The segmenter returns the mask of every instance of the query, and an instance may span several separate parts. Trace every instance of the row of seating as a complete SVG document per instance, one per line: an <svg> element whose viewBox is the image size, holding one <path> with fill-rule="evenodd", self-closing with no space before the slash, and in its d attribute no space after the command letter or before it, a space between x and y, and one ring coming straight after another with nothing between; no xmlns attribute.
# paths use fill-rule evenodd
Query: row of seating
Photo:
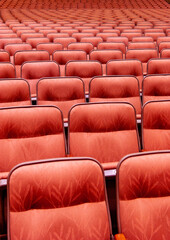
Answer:
<svg viewBox="0 0 170 240"><path fill-rule="evenodd" d="M70 239L87 239L91 240L96 239L102 240L104 239L108 240L113 239L110 215L103 170L100 165L96 160L88 158L62 158L57 159L25 163L17 166L11 171L8 180L8 232L10 239L20 239L20 236L26 240L28 236L31 240L36 239L40 235L42 239L46 239L50 236L56 236L62 239L67 239L66 236ZM122 159L117 169L117 207L118 229L119 233L114 236L114 240L125 240L125 238L134 240L141 239L169 239L169 189L170 151L152 152L129 155Z"/></svg>
<svg viewBox="0 0 170 240"><path fill-rule="evenodd" d="M17 164L23 162L39 159L59 157L70 156L78 157L82 156L93 157L99 161L105 169L115 169L118 163L122 157L128 154L138 152L141 150L134 107L131 104L123 102L100 102L96 103L79 104L72 107L69 113L68 120L68 135L67 142L64 129L63 117L61 111L57 108L53 106L31 106L0 108L1 144L0 175L2 179L6 178L10 170ZM142 113L142 141L143 151L160 150L169 149L169 132L170 127L169 122L170 104L170 100L163 100L161 101L152 101L145 104Z"/></svg>

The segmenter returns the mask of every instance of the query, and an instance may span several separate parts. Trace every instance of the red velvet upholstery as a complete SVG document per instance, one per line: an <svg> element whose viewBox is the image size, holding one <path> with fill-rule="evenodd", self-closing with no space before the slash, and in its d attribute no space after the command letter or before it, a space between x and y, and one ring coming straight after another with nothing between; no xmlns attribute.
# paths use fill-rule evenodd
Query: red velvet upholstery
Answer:
<svg viewBox="0 0 170 240"><path fill-rule="evenodd" d="M118 226L119 232L123 233L127 240L137 240L141 239L158 240L169 239L170 235L169 221L170 211L170 190L169 192L170 180L169 176L170 168L170 150L165 152L152 152L129 155L122 160L117 169L117 194Z"/></svg>
<svg viewBox="0 0 170 240"><path fill-rule="evenodd" d="M63 130L63 122L61 113L59 109L55 107L43 106L39 106L35 107L29 106L31 107L26 107L0 108L0 126L1 124L0 135L1 142L0 149L0 179L3 172L8 172L17 164L23 162L41 159L57 157L65 157L65 142Z"/></svg>
<svg viewBox="0 0 170 240"><path fill-rule="evenodd" d="M162 49L162 51L160 53L160 57L163 58L170 58L170 49Z"/></svg>
<svg viewBox="0 0 170 240"><path fill-rule="evenodd" d="M143 74L146 74L147 72L147 62L152 58L156 58L158 57L158 53L157 49L129 49L131 50L127 50L126 55L126 59L136 59L141 61L142 63L143 70Z"/></svg>
<svg viewBox="0 0 170 240"><path fill-rule="evenodd" d="M158 41L156 40L160 37L164 37L165 35L165 33L163 32L146 32L144 35L147 37L152 37L154 41Z"/></svg>
<svg viewBox="0 0 170 240"><path fill-rule="evenodd" d="M70 37L58 37L53 40L54 43L58 43L62 44L65 49L67 49L68 45L71 43L75 43L76 42L76 38Z"/></svg>
<svg viewBox="0 0 170 240"><path fill-rule="evenodd" d="M135 113L134 109L131 104L126 103L122 103L114 102L108 103L97 103L81 104L74 106L71 110L69 114L69 140L68 144L69 154L72 156L87 156L96 158L102 164L105 169L111 169L116 168L117 164L122 157L127 154L139 151L138 132L137 134Z"/></svg>
<svg viewBox="0 0 170 240"><path fill-rule="evenodd" d="M161 58L163 59L152 59L148 62L147 67L147 73L150 74L166 74L170 73L170 59L166 58L165 59Z"/></svg>
<svg viewBox="0 0 170 240"><path fill-rule="evenodd" d="M63 50L63 48L62 44L56 43L41 43L37 45L36 48L38 50L44 50L48 51L50 55L52 55L54 51L55 52L57 50Z"/></svg>
<svg viewBox="0 0 170 240"><path fill-rule="evenodd" d="M143 103L144 105L147 101L158 100L170 100L170 75L166 74L165 75L161 74L162 75L149 75L144 78L143 83Z"/></svg>
<svg viewBox="0 0 170 240"><path fill-rule="evenodd" d="M65 66L65 75L68 76L77 76L82 78L85 84L85 89L88 93L89 89L89 82L92 77L102 75L102 66L100 62L96 61L69 61Z"/></svg>
<svg viewBox="0 0 170 240"><path fill-rule="evenodd" d="M170 102L169 100L165 101L161 100L163 101L155 101L146 103L143 108L142 136L143 138L143 146L144 150L148 151L153 150L160 150L169 149L170 147L170 140L169 133L170 125L169 121L170 107Z"/></svg>
<svg viewBox="0 0 170 240"><path fill-rule="evenodd" d="M143 36L142 35L142 33L138 32L122 32L121 35L123 37L127 37L128 39L128 41L132 41L132 38L137 37Z"/></svg>
<svg viewBox="0 0 170 240"><path fill-rule="evenodd" d="M139 81L140 87L141 90L142 86L143 74L142 63L138 60L133 60L130 59L126 60L112 60L107 63L106 68L106 74L109 75L132 75L137 77Z"/></svg>
<svg viewBox="0 0 170 240"><path fill-rule="evenodd" d="M126 45L122 42L102 42L104 43L99 43L98 45L98 49L101 50L110 50L108 49L112 50L110 49L115 50L119 50L123 52L124 55L126 50Z"/></svg>
<svg viewBox="0 0 170 240"><path fill-rule="evenodd" d="M120 36L118 37L109 37L107 40L107 42L114 42L118 43L119 42L123 42L127 47L128 43L128 39L129 38Z"/></svg>
<svg viewBox="0 0 170 240"><path fill-rule="evenodd" d="M26 39L26 43L30 44L32 47L32 48L36 48L37 44L42 43L49 43L49 39L46 37L30 37Z"/></svg>
<svg viewBox="0 0 170 240"><path fill-rule="evenodd" d="M11 43L22 43L22 40L20 38L14 37L9 38L11 37L7 38L0 38L0 49L4 49L5 45Z"/></svg>
<svg viewBox="0 0 170 240"><path fill-rule="evenodd" d="M8 52L9 51L0 50L0 62L10 62L10 56Z"/></svg>
<svg viewBox="0 0 170 240"><path fill-rule="evenodd" d="M0 80L0 107L14 106L27 105L31 105L31 102L29 85L25 80L21 79L3 79L5 80Z"/></svg>
<svg viewBox="0 0 170 240"><path fill-rule="evenodd" d="M8 216L9 222L8 229L8 233L11 240L18 239L18 240L25 239L33 240L38 239L44 240L49 239L90 240L108 240L112 239L112 234L110 216L109 212L103 171L98 162L92 159L84 158L70 158L72 159L65 158L61 159L40 161L33 163L23 164L16 167L10 174L8 181L8 192L9 196L8 203Z"/></svg>
<svg viewBox="0 0 170 240"><path fill-rule="evenodd" d="M88 55L92 49L93 51L94 46L90 43L82 42L81 43L79 42L77 43L70 43L68 46L68 50L82 50L86 52Z"/></svg>
<svg viewBox="0 0 170 240"><path fill-rule="evenodd" d="M45 36L41 33L32 33L30 32L29 34L29 30L28 32L22 33L21 36L20 36L23 42L26 42L27 38L31 38L29 37L33 38L32 37L38 38L38 37L42 38Z"/></svg>
<svg viewBox="0 0 170 240"><path fill-rule="evenodd" d="M9 44L5 45L4 49L11 55L9 56L13 56L16 52L16 51L27 50L32 50L32 46L30 44L24 43L19 44L21 43L16 44L18 43L14 44Z"/></svg>
<svg viewBox="0 0 170 240"><path fill-rule="evenodd" d="M163 49L170 48L170 42L160 42L158 46L159 47L159 51L160 53Z"/></svg>
<svg viewBox="0 0 170 240"><path fill-rule="evenodd" d="M141 105L139 89L139 84L138 79L132 76L107 76L103 77L95 77L90 81L89 92L89 101L92 102L117 101L128 102L132 104L135 108L136 110L137 118L141 118Z"/></svg>
<svg viewBox="0 0 170 240"><path fill-rule="evenodd" d="M52 56L52 59L57 62L60 66L60 70L61 76L65 76L65 65L68 61L73 60L78 60L76 61L83 60L87 60L87 55L85 51L79 50L62 50L60 51L55 51Z"/></svg>
<svg viewBox="0 0 170 240"><path fill-rule="evenodd" d="M94 47L98 47L97 46L100 42L104 42L103 41L102 37L96 36L98 37L95 36L93 37L83 37L81 38L81 42L83 42L92 43Z"/></svg>
<svg viewBox="0 0 170 240"><path fill-rule="evenodd" d="M50 60L50 56L48 52L43 50L36 50L38 51L32 50L27 50L23 51L17 51L14 55L14 62L16 69L16 73L17 77L21 77L21 66L24 62L29 61L37 61L46 60Z"/></svg>
<svg viewBox="0 0 170 240"><path fill-rule="evenodd" d="M128 45L128 49L148 49L146 48L152 49L156 48L156 46L154 42L130 42Z"/></svg>
<svg viewBox="0 0 170 240"><path fill-rule="evenodd" d="M37 85L37 104L40 105L55 105L60 108L63 113L64 119L64 121L68 121L68 113L71 107L75 104L85 102L85 90L83 81L79 78L74 77L63 77L65 78L59 77L61 78L45 78L40 80Z"/></svg>
<svg viewBox="0 0 170 240"><path fill-rule="evenodd" d="M153 42L153 38L151 37L141 36L143 37L134 37L132 38L132 42Z"/></svg>
<svg viewBox="0 0 170 240"><path fill-rule="evenodd" d="M0 64L0 78L15 78L16 76L15 68L13 64L12 63L2 62Z"/></svg>
<svg viewBox="0 0 170 240"><path fill-rule="evenodd" d="M31 94L34 95L36 94L36 84L39 79L43 77L55 77L60 76L60 70L59 66L56 62L52 61L34 61L30 62L26 62L22 64L21 69L21 77L25 78L29 82L31 90Z"/></svg>

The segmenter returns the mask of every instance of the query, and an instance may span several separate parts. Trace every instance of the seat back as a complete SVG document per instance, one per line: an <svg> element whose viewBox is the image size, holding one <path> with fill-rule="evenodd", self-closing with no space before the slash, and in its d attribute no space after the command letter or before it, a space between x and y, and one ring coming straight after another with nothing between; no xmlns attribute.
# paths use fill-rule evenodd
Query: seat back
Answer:
<svg viewBox="0 0 170 240"><path fill-rule="evenodd" d="M170 59L168 58L162 58L160 59L151 59L148 61L147 68L147 74L169 74L170 72Z"/></svg>
<svg viewBox="0 0 170 240"><path fill-rule="evenodd" d="M64 119L66 122L68 119L68 113L70 109L73 105L78 103L85 102L85 89L83 81L79 78L73 77L61 77L57 78L46 78L40 79L37 84L37 104L40 105L45 105L43 104L50 105L55 105L59 107L63 113Z"/></svg>
<svg viewBox="0 0 170 240"><path fill-rule="evenodd" d="M162 51L160 53L160 57L163 58L170 58L170 49L168 48L166 49L162 49Z"/></svg>
<svg viewBox="0 0 170 240"><path fill-rule="evenodd" d="M169 177L170 167L170 151L166 151L164 152L154 152L140 153L127 156L122 160L117 169L117 177L116 181L117 187L117 209L118 229L119 233L123 233L127 239L131 239L135 240L142 239L158 240L162 238L169 239L169 211L166 209L169 209L170 197L169 189L170 181Z"/></svg>
<svg viewBox="0 0 170 240"><path fill-rule="evenodd" d="M30 44L26 43L20 43L22 44L18 43L19 44L15 43L17 44L9 44L5 45L4 50L5 50L11 55L9 56L14 56L14 55L17 51L28 50L32 50L32 46Z"/></svg>
<svg viewBox="0 0 170 240"><path fill-rule="evenodd" d="M23 79L1 79L0 82L0 107L14 106L27 105L31 105L30 90L30 89L29 85L27 81Z"/></svg>
<svg viewBox="0 0 170 240"><path fill-rule="evenodd" d="M95 77L90 81L89 90L89 101L92 102L118 101L127 102L131 103L135 108L137 116L138 117L140 117L141 111L141 105L139 89L139 82L137 78L133 76L104 76L102 77Z"/></svg>
<svg viewBox="0 0 170 240"><path fill-rule="evenodd" d="M26 62L22 64L21 69L21 77L27 80L28 80L29 83L31 88L31 93L33 96L36 92L36 84L39 79L45 77L55 77L60 76L60 69L58 64L54 61L29 61L31 62Z"/></svg>
<svg viewBox="0 0 170 240"><path fill-rule="evenodd" d="M124 155L135 152L139 151L138 133L137 132L135 112L133 106L128 103L113 102L103 103L99 103L79 104L72 107L70 111L68 120L69 124L68 131L69 131L68 138L68 151L71 156L84 156L95 157L102 164L105 169L109 169L116 168L118 162Z"/></svg>
<svg viewBox="0 0 170 240"><path fill-rule="evenodd" d="M0 62L10 62L10 56L8 52L3 50L0 50Z"/></svg>
<svg viewBox="0 0 170 240"><path fill-rule="evenodd" d="M21 228L22 230L22 237L25 238L29 235L31 240L41 237L42 240L48 239L51 236L57 236L62 239L66 239L67 237L72 240L82 239L83 240L96 240L109 240L113 238L112 233L110 215L109 211L104 178L104 173L100 165L96 160L87 158L63 158L61 159L55 159L22 164L16 167L10 174L8 181L8 192L9 196L8 201L8 217L9 221L8 230L8 235L10 239L19 238Z"/></svg>
<svg viewBox="0 0 170 240"><path fill-rule="evenodd" d="M144 104L149 101L156 100L170 100L170 75L168 74L161 74L159 75L149 75L144 78L143 83L142 94L143 92L143 104Z"/></svg>
<svg viewBox="0 0 170 240"><path fill-rule="evenodd" d="M77 43L70 43L68 46L68 50L82 50L86 52L88 55L90 51L93 50L94 47L92 43L88 42L89 43L85 42L77 42L79 43L75 42Z"/></svg>
<svg viewBox="0 0 170 240"><path fill-rule="evenodd" d="M52 59L58 63L60 65L65 65L68 61L73 60L87 60L87 55L85 51L79 50L57 50L59 51L55 51L52 56Z"/></svg>
<svg viewBox="0 0 170 240"><path fill-rule="evenodd" d="M123 54L125 54L126 50L126 45L122 42L101 42L103 43L99 43L97 47L99 51L100 50L118 50L122 51Z"/></svg>
<svg viewBox="0 0 170 240"><path fill-rule="evenodd" d="M10 63L5 62L1 62L0 65L0 78L14 78L16 77L16 73L15 68L13 64L9 62Z"/></svg>
<svg viewBox="0 0 170 240"><path fill-rule="evenodd" d="M53 40L54 43L58 43L62 44L64 48L67 48L70 43L75 43L76 42L76 38L70 37L58 37Z"/></svg>
<svg viewBox="0 0 170 240"><path fill-rule="evenodd" d="M152 49L156 48L156 46L154 42L130 42L128 45L128 49L146 49L151 48Z"/></svg>
<svg viewBox="0 0 170 240"><path fill-rule="evenodd" d="M36 47L37 50L44 50L48 51L51 56L53 53L54 52L57 50L63 50L63 48L62 44L56 43L39 43Z"/></svg>
<svg viewBox="0 0 170 240"><path fill-rule="evenodd" d="M169 119L170 109L170 100L164 100L160 101L155 101L147 102L144 106L142 112L142 138L143 146L144 150L148 151L153 150L160 150L169 149L170 143L170 139L169 135L170 129L170 123Z"/></svg>
<svg viewBox="0 0 170 240"><path fill-rule="evenodd" d="M113 60L109 61L106 65L106 74L109 75L132 75L137 77L139 81L140 86L140 90L142 88L143 72L142 64L141 61L137 60L125 59L127 60Z"/></svg>
<svg viewBox="0 0 170 240"><path fill-rule="evenodd" d="M22 162L31 161L39 159L42 159L58 157L64 157L66 153L65 140L63 128L63 121L61 111L57 108L53 106L27 106L23 107L0 108L0 126L1 124L0 135L1 143L0 147L1 151L0 170L1 173L8 172L16 165Z"/></svg>

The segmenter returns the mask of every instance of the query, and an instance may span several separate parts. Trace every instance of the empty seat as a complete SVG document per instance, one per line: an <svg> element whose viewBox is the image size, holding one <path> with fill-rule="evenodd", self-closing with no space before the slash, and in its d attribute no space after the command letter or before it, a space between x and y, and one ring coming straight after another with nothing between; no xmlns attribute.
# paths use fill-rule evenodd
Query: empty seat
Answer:
<svg viewBox="0 0 170 240"><path fill-rule="evenodd" d="M147 37L152 37L154 41L158 41L156 40L160 37L164 37L165 35L165 33L161 32L146 32L144 35Z"/></svg>
<svg viewBox="0 0 170 240"><path fill-rule="evenodd" d="M8 202L9 236L11 239L16 238L18 239L21 231L17 230L22 228L22 235L25 239L31 231L31 240L41 237L42 240L48 239L51 236L57 236L61 239L65 239L68 235L73 240L79 239L98 240L109 240L113 237L105 183L103 170L100 165L96 160L87 158L60 158L51 160L39 161L27 163L18 166L11 172L8 182L8 189L9 197Z"/></svg>
<svg viewBox="0 0 170 240"><path fill-rule="evenodd" d="M4 49L5 45L11 43L9 44L14 43L22 43L22 40L19 38L0 38L0 49Z"/></svg>
<svg viewBox="0 0 170 240"><path fill-rule="evenodd" d="M50 56L48 52L43 50L26 50L24 51L17 51L14 55L14 62L16 70L16 73L17 77L21 77L21 66L24 62L29 61L37 61L46 60L50 60Z"/></svg>
<svg viewBox="0 0 170 240"><path fill-rule="evenodd" d="M10 62L10 56L8 52L9 51L0 50L0 62Z"/></svg>
<svg viewBox="0 0 170 240"><path fill-rule="evenodd" d="M157 49L129 49L128 51L127 49L126 55L126 59L137 59L141 61L142 63L143 70L143 74L146 74L147 72L147 62L152 58L156 58L158 57L158 53Z"/></svg>
<svg viewBox="0 0 170 240"><path fill-rule="evenodd" d="M147 73L150 74L166 74L170 73L170 59L166 58L163 58L159 59L151 59L148 61L147 68Z"/></svg>
<svg viewBox="0 0 170 240"><path fill-rule="evenodd" d="M101 42L103 42L103 39L100 37L95 37L97 36L93 37L83 37L81 38L81 42L87 42L88 44L88 42L92 44L93 44L94 47L98 47L96 46Z"/></svg>
<svg viewBox="0 0 170 240"><path fill-rule="evenodd" d="M99 34L98 32L96 36L98 37L102 37L100 38L104 39L102 40L106 42L109 37L118 37L118 35L119 34L115 33L110 32L112 33L108 32L100 32Z"/></svg>
<svg viewBox="0 0 170 240"><path fill-rule="evenodd" d="M26 43L30 44L32 47L32 48L36 48L37 44L42 43L49 43L49 39L46 37L30 37L26 39Z"/></svg>
<svg viewBox="0 0 170 240"><path fill-rule="evenodd" d="M89 90L89 102L103 102L107 101L107 102L111 101L124 102L128 102L132 104L135 107L137 120L141 118L141 103L139 89L139 82L137 78L132 76L106 76L102 77L95 77L90 81Z"/></svg>
<svg viewBox="0 0 170 240"><path fill-rule="evenodd" d="M83 60L87 60L87 55L85 51L77 50L62 50L60 51L55 51L52 56L52 59L57 62L60 66L60 74L61 76L65 76L65 66L68 61L73 60L78 60L76 61Z"/></svg>
<svg viewBox="0 0 170 240"><path fill-rule="evenodd" d="M121 37L127 37L128 39L128 41L133 41L131 40L135 37L141 37L142 35L142 33L140 32L122 32L121 35Z"/></svg>
<svg viewBox="0 0 170 240"><path fill-rule="evenodd" d="M15 68L13 64L8 62L9 63L5 62L1 62L0 65L0 78L15 78L16 76L16 72Z"/></svg>
<svg viewBox="0 0 170 240"><path fill-rule="evenodd" d="M64 157L66 153L65 148L65 139L63 129L63 121L61 111L57 107L51 106L26 106L22 107L0 108L0 117L1 129L0 133L1 139L1 152L0 177L2 179L7 177L9 171L17 164L22 162L31 161L39 159L51 158L58 157Z"/></svg>
<svg viewBox="0 0 170 240"><path fill-rule="evenodd" d="M163 49L170 48L170 41L168 42L160 42L158 46L159 50L160 53Z"/></svg>
<svg viewBox="0 0 170 240"><path fill-rule="evenodd" d="M61 77L57 78L46 78L40 79L37 84L37 104L40 105L54 105L58 106L61 110L63 114L64 118L64 121L67 122L68 120L68 113L71 107L75 104L85 102L85 89L83 81L79 78L73 77Z"/></svg>
<svg viewBox="0 0 170 240"><path fill-rule="evenodd" d="M63 45L59 43L39 43L36 47L37 50L44 50L48 51L50 55L52 55L54 51L59 50L63 50Z"/></svg>
<svg viewBox="0 0 170 240"><path fill-rule="evenodd" d="M123 59L123 53L119 50L92 50L89 55L89 59L91 60L95 60L99 61L102 65L103 74L105 75L106 73L106 64L109 60L116 59Z"/></svg>
<svg viewBox="0 0 170 240"><path fill-rule="evenodd" d="M162 42L170 42L170 35L169 37L165 36L163 37L158 37L157 40L157 45L158 45Z"/></svg>
<svg viewBox="0 0 170 240"><path fill-rule="evenodd" d="M107 38L107 42L123 42L127 47L128 43L128 39L129 38L120 36L118 37L109 37Z"/></svg>
<svg viewBox="0 0 170 240"><path fill-rule="evenodd" d="M170 100L170 75L166 74L165 75L161 74L159 75L149 75L144 78L143 83L142 93L143 97L143 103L144 105L147 101L158 100Z"/></svg>
<svg viewBox="0 0 170 240"><path fill-rule="evenodd" d="M170 129L170 123L169 119L170 109L170 100L165 100L167 101L161 100L163 101L154 101L148 102L144 105L142 115L143 115L142 120L142 137L143 147L144 151L170 149L170 133L169 135Z"/></svg>
<svg viewBox="0 0 170 240"><path fill-rule="evenodd" d="M70 109L68 123L69 121L68 132L68 151L71 156L87 156L96 158L102 165L106 169L111 169L116 168L117 164L121 158L127 154L137 152L139 151L139 146L137 128L136 124L135 111L132 105L128 103L113 102L105 103L98 103L80 104L76 105Z"/></svg>
<svg viewBox="0 0 170 240"><path fill-rule="evenodd" d="M110 49L115 50L120 50L124 55L126 51L126 45L122 42L102 42L104 43L99 43L97 47L99 50L105 50L103 49L108 50L106 49L110 50L108 49L112 50Z"/></svg>
<svg viewBox="0 0 170 240"><path fill-rule="evenodd" d="M27 81L23 79L14 79L10 78L12 79L1 79L0 82L0 93L1 91L0 98L0 107L17 106L27 105L31 105L30 90L29 85Z"/></svg>
<svg viewBox="0 0 170 240"><path fill-rule="evenodd" d="M152 37L147 36L144 36L140 37L134 37L132 38L132 42L153 42L154 41Z"/></svg>
<svg viewBox="0 0 170 240"><path fill-rule="evenodd" d="M31 62L26 62L22 64L21 69L21 77L25 79L29 82L31 91L31 96L34 97L35 97L36 93L36 85L39 79L45 77L55 77L60 76L60 70L59 66L56 62L52 61L29 61Z"/></svg>
<svg viewBox="0 0 170 240"><path fill-rule="evenodd" d="M70 43L68 46L68 50L82 50L86 52L88 55L92 49L93 51L94 46L90 43L84 42L77 42L75 43Z"/></svg>
<svg viewBox="0 0 170 240"><path fill-rule="evenodd" d="M62 44L65 49L67 49L68 45L71 43L75 43L76 42L76 38L70 37L65 37L61 38L60 36L60 38L58 37L53 40L54 43L58 43Z"/></svg>
<svg viewBox="0 0 170 240"><path fill-rule="evenodd" d="M41 33L34 33L24 32L26 33L22 33L21 36L20 36L23 42L26 42L27 38L33 38L33 37L37 38L41 37L39 38L43 38L45 36Z"/></svg>
<svg viewBox="0 0 170 240"><path fill-rule="evenodd" d="M170 58L170 49L162 49L162 51L160 53L160 57L163 58Z"/></svg>
<svg viewBox="0 0 170 240"><path fill-rule="evenodd" d="M10 56L14 56L15 52L17 51L28 50L32 50L32 46L30 44L26 43L12 43L14 44L9 44L5 45L4 50L8 52L10 55Z"/></svg>
<svg viewBox="0 0 170 240"><path fill-rule="evenodd" d="M128 45L128 49L145 49L148 48L146 49L150 48L152 49L156 48L156 46L154 42L130 42Z"/></svg>
<svg viewBox="0 0 170 240"><path fill-rule="evenodd" d="M135 60L127 59L129 60L125 59L127 60L113 60L109 61L106 65L106 74L109 75L129 75L136 76L139 81L140 90L141 89L142 89L143 71L142 64L139 60Z"/></svg>
<svg viewBox="0 0 170 240"><path fill-rule="evenodd" d="M89 88L89 83L91 78L95 76L98 76L103 74L102 71L102 66L100 62L96 61L95 61L89 60L91 61L69 61L65 66L65 75L68 76L77 76L82 78L85 84L85 89L88 94Z"/></svg>
<svg viewBox="0 0 170 240"><path fill-rule="evenodd" d="M73 32L72 37L76 38L77 42L80 42L82 37L92 37L95 35L92 33L82 33L78 32L80 33L74 33Z"/></svg>
<svg viewBox="0 0 170 240"><path fill-rule="evenodd" d="M170 151L158 152L139 153L127 156L123 158L117 169L118 172L116 181L117 191L117 209L118 229L119 233L123 233L127 239L134 239L132 240L145 239L155 240L164 239L168 239L170 235L169 226L169 200L170 196L169 191L170 180L169 182L170 160Z"/></svg>

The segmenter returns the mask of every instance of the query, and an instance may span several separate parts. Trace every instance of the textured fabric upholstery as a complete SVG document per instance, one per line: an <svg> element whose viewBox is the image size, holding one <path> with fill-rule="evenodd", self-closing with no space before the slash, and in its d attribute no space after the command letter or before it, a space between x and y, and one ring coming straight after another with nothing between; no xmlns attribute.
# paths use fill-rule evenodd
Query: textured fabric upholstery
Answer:
<svg viewBox="0 0 170 240"><path fill-rule="evenodd" d="M166 58L161 58L163 59L153 59L149 60L148 64L147 65L147 74L166 74L170 73L170 59Z"/></svg>
<svg viewBox="0 0 170 240"><path fill-rule="evenodd" d="M73 107L70 112L68 121L69 123L69 154L72 156L86 156L93 157L100 161L105 169L110 168L115 168L118 162L124 155L135 152L139 152L138 134L137 134L135 113L134 109L131 104L125 103L108 103L103 103L80 104Z"/></svg>
<svg viewBox="0 0 170 240"><path fill-rule="evenodd" d="M89 95L89 101L92 102L97 102L102 101L100 102L108 101L106 102L113 101L117 101L128 102L132 104L135 107L137 116L139 119L141 116L141 104L139 90L139 83L137 78L130 76L107 76L103 77L95 77L91 80L89 90L90 88Z"/></svg>
<svg viewBox="0 0 170 240"><path fill-rule="evenodd" d="M30 62L26 62L22 64L21 69L21 77L25 78L29 82L31 90L31 94L34 96L36 92L36 84L39 79L43 77L55 77L60 76L60 70L59 66L56 62L52 61L34 61Z"/></svg>
<svg viewBox="0 0 170 240"><path fill-rule="evenodd" d="M34 164L22 165L13 170L8 180L8 184L9 202L8 200L9 209L8 213L9 221L8 232L11 240L17 239L33 240L42 239L40 240L53 239L75 240L79 239L84 240L111 240L111 231L110 218L106 194L103 171L96 161L89 159L70 159L66 159L48 160Z"/></svg>
<svg viewBox="0 0 170 240"><path fill-rule="evenodd" d="M118 214L118 226L119 232L122 232L125 236L127 240L137 240L141 239L152 240L161 240L170 238L170 230L169 226L170 216L170 179L169 175L170 169L170 151L166 152L155 152L136 154L127 156L124 160L122 160L117 170L117 192Z"/></svg>
<svg viewBox="0 0 170 240"><path fill-rule="evenodd" d="M55 107L43 107L37 106L39 107L28 107L0 108L0 143L0 173L8 172L17 164L23 162L41 159L56 157L61 157L65 156L65 141L63 131L63 123L61 113L59 109Z"/></svg>
<svg viewBox="0 0 170 240"><path fill-rule="evenodd" d="M63 113L64 119L66 122L68 119L68 113L70 109L73 105L78 103L85 102L85 92L84 85L83 81L79 78L73 77L68 77L60 78L62 77L58 78L48 78L42 79L38 82L37 87L37 104L40 105L55 105L59 107Z"/></svg>

